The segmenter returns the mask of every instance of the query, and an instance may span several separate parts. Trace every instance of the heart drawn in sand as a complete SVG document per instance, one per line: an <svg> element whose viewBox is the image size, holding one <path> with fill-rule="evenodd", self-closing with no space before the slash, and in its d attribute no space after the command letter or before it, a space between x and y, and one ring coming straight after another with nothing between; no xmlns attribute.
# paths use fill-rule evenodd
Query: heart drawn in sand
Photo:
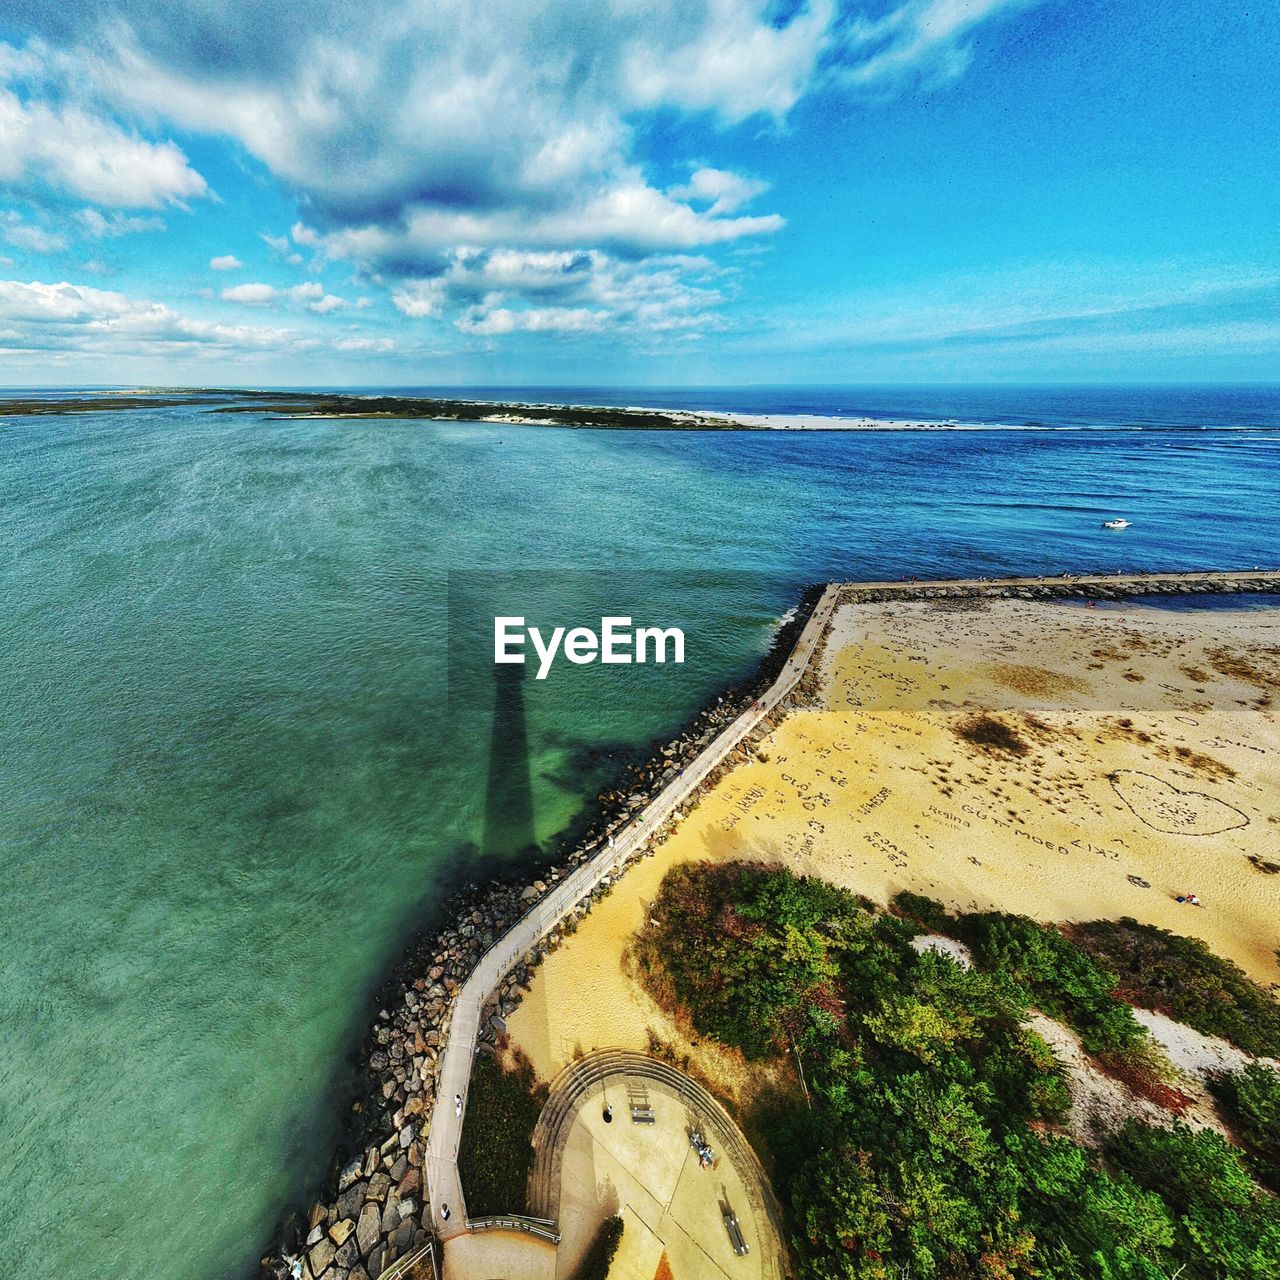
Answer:
<svg viewBox="0 0 1280 1280"><path fill-rule="evenodd" d="M1243 812L1216 798L1197 791L1185 791L1152 774L1130 770L1118 770L1110 775L1109 779L1115 792L1144 824L1163 833L1197 836L1209 836L1248 825L1249 819Z"/></svg>

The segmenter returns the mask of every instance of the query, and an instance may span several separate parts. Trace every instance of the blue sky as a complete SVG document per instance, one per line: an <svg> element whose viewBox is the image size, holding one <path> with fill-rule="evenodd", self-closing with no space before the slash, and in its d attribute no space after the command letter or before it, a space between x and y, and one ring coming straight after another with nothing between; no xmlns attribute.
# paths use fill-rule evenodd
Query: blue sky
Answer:
<svg viewBox="0 0 1280 1280"><path fill-rule="evenodd" d="M1280 126L1273 84L1280 48L1280 9L1155 0L686 1L392 0L375 8L355 0L7 4L0 6L0 383L309 384L375 385L1280 379Z"/></svg>

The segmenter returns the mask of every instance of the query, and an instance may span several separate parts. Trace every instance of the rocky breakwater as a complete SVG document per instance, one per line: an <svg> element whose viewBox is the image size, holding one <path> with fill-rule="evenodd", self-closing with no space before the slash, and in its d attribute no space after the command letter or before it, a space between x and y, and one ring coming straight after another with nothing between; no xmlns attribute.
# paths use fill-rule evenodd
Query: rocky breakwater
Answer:
<svg viewBox="0 0 1280 1280"><path fill-rule="evenodd" d="M472 885L446 905L445 918L453 922L434 937L417 943L385 990L363 1056L363 1092L353 1105L349 1138L336 1160L325 1192L307 1211L286 1222L272 1251L262 1261L262 1276L308 1280L375 1280L387 1266L427 1241L430 1224L422 1165L424 1141L435 1101L438 1058L448 1027L453 996L480 956L527 908L527 900L512 886L493 885L482 891Z"/></svg>
<svg viewBox="0 0 1280 1280"><path fill-rule="evenodd" d="M285 1221L260 1266L262 1280L375 1280L388 1266L424 1245L432 1232L423 1166L425 1145L436 1100L439 1064L457 991L485 952L574 867L607 851L609 838L624 827L777 677L823 589L815 586L780 630L754 678L702 709L674 739L655 743L648 761L625 765L623 781L599 795L596 813L583 832L525 882L469 885L441 908L446 927L411 947L383 992L361 1060L362 1095L353 1103L349 1135L334 1159L324 1191L305 1214L297 1212ZM622 870L602 878L588 896L573 905L559 925L519 960L490 996L483 1010L479 1050L491 1052L539 963L615 884ZM705 789L752 752L780 713L776 712L744 741L699 789ZM687 811L686 806L650 835L661 843Z"/></svg>
<svg viewBox="0 0 1280 1280"><path fill-rule="evenodd" d="M1032 600L1076 599L1117 601L1145 597L1223 594L1274 594L1280 592L1280 572L1259 570L1252 573L1243 572L1190 574L1112 575L1104 577L1089 575L1065 575L1056 579L1031 580L1017 579L994 579L986 581L923 581L899 584L843 584L840 596L841 603L868 603L897 601L998 598Z"/></svg>

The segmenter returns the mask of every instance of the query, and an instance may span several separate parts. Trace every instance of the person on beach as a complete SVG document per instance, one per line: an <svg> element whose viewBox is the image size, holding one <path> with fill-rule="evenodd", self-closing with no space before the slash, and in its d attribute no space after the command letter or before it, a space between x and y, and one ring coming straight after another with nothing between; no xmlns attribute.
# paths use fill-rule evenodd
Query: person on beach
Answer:
<svg viewBox="0 0 1280 1280"><path fill-rule="evenodd" d="M448 1222L450 1215L450 1211L447 1204L441 1204L441 1216L442 1220Z"/></svg>
<svg viewBox="0 0 1280 1280"><path fill-rule="evenodd" d="M461 1117L463 1107L461 1094L455 1094L455 1112L456 1116Z"/></svg>

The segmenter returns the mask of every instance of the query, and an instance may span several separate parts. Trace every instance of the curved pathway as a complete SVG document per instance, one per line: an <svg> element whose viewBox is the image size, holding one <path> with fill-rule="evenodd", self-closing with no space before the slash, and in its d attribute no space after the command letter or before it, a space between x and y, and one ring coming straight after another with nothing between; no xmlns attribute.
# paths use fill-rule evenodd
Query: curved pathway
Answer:
<svg viewBox="0 0 1280 1280"><path fill-rule="evenodd" d="M840 593L836 584L826 587L777 678L759 700L721 731L684 770L589 860L579 865L544 896L482 958L457 993L439 1071L436 1099L426 1145L425 1168L434 1229L442 1240L466 1231L466 1208L457 1163L469 1085L483 1005L507 973L580 902L589 896L597 885L643 848L650 836L677 808L686 803L727 755L779 705L798 683L826 630Z"/></svg>
<svg viewBox="0 0 1280 1280"><path fill-rule="evenodd" d="M713 1146L729 1158L740 1175L758 1224L768 1223L775 1236L775 1247L762 1262L762 1274L782 1275L782 1214L768 1179L754 1151L732 1117L703 1085L669 1064L641 1053L602 1049L572 1063L554 1080L531 1139L535 1155L529 1178L529 1202L533 1215L556 1223L559 1217L563 1154L568 1135L581 1108L610 1082L639 1081L681 1101L693 1114ZM629 1118L625 1108L618 1107L618 1124L624 1124Z"/></svg>

